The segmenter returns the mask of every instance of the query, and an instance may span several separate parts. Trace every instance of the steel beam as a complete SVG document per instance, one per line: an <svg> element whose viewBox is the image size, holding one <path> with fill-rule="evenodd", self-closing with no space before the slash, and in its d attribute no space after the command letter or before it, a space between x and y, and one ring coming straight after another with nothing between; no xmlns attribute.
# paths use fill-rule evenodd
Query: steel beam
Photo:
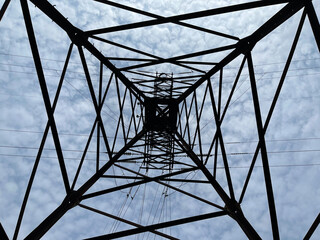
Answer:
<svg viewBox="0 0 320 240"><path fill-rule="evenodd" d="M217 150L218 145L218 141L220 143L220 147L224 165L225 172L228 184L230 195L232 200L234 200L235 199L233 187L232 180L231 176L225 148L221 130L221 126L222 122L219 115L220 115L220 111L219 109L217 110L214 98L213 91L211 84L209 82L209 91L211 99L214 116L216 125L216 131L215 135L217 136L216 144L216 148ZM217 151L216 150L215 154L215 167L217 163L216 159L217 153ZM222 86L218 89L221 90ZM218 103L218 108L219 106L219 101ZM221 83L222 79L220 79Z"/></svg>
<svg viewBox="0 0 320 240"><path fill-rule="evenodd" d="M163 181L170 182L175 182L186 183L184 182L191 183L204 183L208 184L209 182L206 180L199 180L187 179L169 178L164 178ZM139 180L146 179L143 177L130 176L118 175L104 175L101 177L105 178L109 178L126 179L130 179Z"/></svg>
<svg viewBox="0 0 320 240"><path fill-rule="evenodd" d="M101 125L100 121L98 121L97 126L97 133L96 150L96 173L99 169L100 157L100 131ZM98 110L99 108L101 113L102 105L102 93L103 75L103 63L101 62L100 61L99 79L99 85L98 102Z"/></svg>
<svg viewBox="0 0 320 240"><path fill-rule="evenodd" d="M207 50L196 52L179 56L169 58L165 59L161 58L159 60L151 61L153 62L144 63L127 67L121 68L121 70L126 71L133 69L141 68L143 67L152 66L163 63L168 63L177 64L177 61L180 60L188 58L193 58L193 57L205 55L219 52L228 50L233 49L238 45L235 44L230 44L232 45L228 45ZM205 71L196 70L200 72L205 73Z"/></svg>
<svg viewBox="0 0 320 240"><path fill-rule="evenodd" d="M318 215L313 223L307 233L303 239L304 240L309 240L318 226L320 222L320 214L318 214Z"/></svg>
<svg viewBox="0 0 320 240"><path fill-rule="evenodd" d="M135 186L141 185L146 183L151 182L158 180L161 180L165 178L178 175L196 170L198 168L188 168L190 169L185 169L183 170L170 173L162 175L155 177L144 178L143 180L139 181L137 181L123 185L122 185L112 188L88 194L85 195L81 197L81 200L83 200L94 197L113 192L124 189L129 188Z"/></svg>
<svg viewBox="0 0 320 240"><path fill-rule="evenodd" d="M38 151L34 164L28 183L24 197L17 222L14 233L13 240L17 239L20 228L25 210L30 193L33 183L38 167L44 147L49 131L50 125L49 121L48 120L43 134L43 135ZM64 78L67 70L67 68L70 58L72 52L73 44L71 44L69 48L65 63L62 72L54 100L52 107L53 112L54 112L58 101L63 83Z"/></svg>
<svg viewBox="0 0 320 240"><path fill-rule="evenodd" d="M262 39L279 26L295 14L305 6L306 2L308 2L311 0L294 0L291 1L257 30L251 35L239 41L236 48L209 71L180 96L177 101L180 103L194 91L199 86L213 75L219 71L225 66L242 54L246 53L252 49L256 43ZM270 3L274 1L260 1L260 3Z"/></svg>
<svg viewBox="0 0 320 240"><path fill-rule="evenodd" d="M306 12L304 9L299 25L291 48L282 74L277 88L273 99L267 116L264 125L264 133L266 132L270 122L273 113L281 91L288 72L294 53L304 24L306 16ZM260 143L258 143L254 154L250 168L248 172L239 201L241 203L243 199L245 193L255 164L260 148Z"/></svg>
<svg viewBox="0 0 320 240"><path fill-rule="evenodd" d="M199 197L195 195L185 191L179 188L175 187L163 182L159 181L159 179L157 179L153 178L154 179L155 179L154 181L162 185L172 189L185 195L212 206L217 208L223 210L223 207L220 206L205 199ZM125 170L135 174L143 177L146 179L153 179L150 177L148 177L148 176L132 170L118 165L118 167L120 167ZM161 178L163 178L162 175Z"/></svg>
<svg viewBox="0 0 320 240"><path fill-rule="evenodd" d="M165 228L179 225L203 220L222 216L227 215L227 211L221 211L217 212L209 213L191 217L184 218L176 220L160 223L147 226L137 227L137 228L109 234L104 235L85 239L86 240L105 240L112 239L129 236L132 235L149 231L153 231L157 229Z"/></svg>
<svg viewBox="0 0 320 240"><path fill-rule="evenodd" d="M102 124L99 124L99 123L98 116L96 116L96 118L93 124L93 126L89 135L86 145L82 154L81 159L79 164L71 187L72 191L73 191L79 175L89 147L96 125L100 125L100 131L103 133L102 136L104 138L105 142L107 141L105 133L102 128ZM101 103L98 108L100 113L103 104L104 104L106 97L110 84L111 80L113 76L111 75L107 86L103 96L101 100ZM109 148L108 144L105 144L108 152L107 151L110 160L112 158L110 149Z"/></svg>
<svg viewBox="0 0 320 240"><path fill-rule="evenodd" d="M105 43L125 49L129 51L135 52L139 54L151 57L158 60L148 59L147 62L156 62L154 61L160 60L164 61L164 59L160 57L154 55L137 49L126 46L122 44L116 43L106 39L95 36L91 36L91 38ZM178 66L192 70L199 72L203 72L201 70L193 67L188 66L178 62L178 61L172 62L172 63ZM112 58L106 57L108 60L112 60ZM138 67L128 67L128 68L132 69ZM126 69L124 68L120 69L118 69L122 71Z"/></svg>
<svg viewBox="0 0 320 240"><path fill-rule="evenodd" d="M142 131L135 137L125 146L111 159L104 165L85 183L76 191L69 193L59 207L57 208L41 223L24 239L27 240L37 240L41 238L59 219L63 217L64 214L72 208L76 206L81 200L81 196L93 185L100 179L103 175L114 163L116 161L131 147L144 135L144 131Z"/></svg>
<svg viewBox="0 0 320 240"><path fill-rule="evenodd" d="M38 51L28 7L27 0L20 0L22 8L30 44L46 109L48 117L48 122L38 154L39 160L50 126L52 131L53 138L67 195L65 199L57 209L53 212L35 229L27 236L26 240L40 239L68 210L77 205L83 199L93 197L89 194L84 195L89 188L99 179L103 177L105 172L130 148L143 137L146 131L141 131L118 152L113 157L109 147L100 114L102 105L101 100L101 88L99 88L99 101L95 96L82 48L85 48L113 72L130 91L130 98L132 93L143 105L145 94L121 72L132 68L148 66L165 62L169 62L180 66L183 61L177 61L200 53L195 53L167 59L162 59L155 56L156 60L150 60L146 63L121 69L117 68L88 41L88 34L97 34L105 32L120 31L170 22L206 32L210 31L181 21L207 16L285 3L289 3L250 36L239 41L237 45L232 45L233 51L188 89L179 97L178 102L184 102L190 94L194 93L199 86L217 72L222 71L223 67L242 54L247 55L253 99L259 136L259 141L256 152L261 151L271 221L274 239L279 239L279 231L278 227L265 141L264 136L277 100L293 54L291 49L289 57L266 121L264 126L262 122L258 96L255 82L253 65L250 52L255 44L305 6L304 19L307 12L317 45L320 51L320 25L311 0L301 0L283 1L279 0L259 1L241 4L215 9L169 17L164 17L138 10L105 0L96 0L134 12L146 15L157 19L142 22L84 32L76 28L47 1L30 0L45 14L67 32L72 42L78 46L89 88L96 112L98 121L109 153L109 160L100 170L97 162L96 173L83 185L77 191L73 190L75 181L71 189L65 167L57 129L54 118L54 112L56 101L51 105ZM215 214L228 214L237 221L249 239L261 239L244 215L240 207L246 186L240 199L239 203L235 201L231 181L231 176L226 172L231 196L230 198L223 189L192 150L190 138L189 146L177 132L176 141L184 150L206 177L226 205L225 211L197 216L148 226L138 226L134 229L98 237L93 239L109 239L121 236L126 236L146 231L154 231L159 228L197 221L211 217ZM221 93L219 93L218 109L215 113L218 128L213 141L219 139L223 149L223 142L220 127L225 112L221 115ZM145 179L136 183L141 184L150 181L160 182L165 175L153 178L141 176ZM37 159L26 193L27 200L38 163ZM0 11L0 21L10 1L10 0L6 0ZM133 185L128 184L104 191L116 191L121 187L125 188ZM123 104L120 103L120 97L118 93L122 126L124 123L122 117L122 110ZM307 234L312 233L314 224L319 225L319 215ZM19 216L16 232L19 228L22 220ZM0 225L0 238L4 230ZM225 163L226 163L225 151L222 151ZM21 210L23 215L26 199ZM296 41L292 46L293 52L296 45ZM197 113L197 121L202 116ZM222 78L219 85L222 91ZM253 169L256 156L252 162ZM59 87L55 98L58 98ZM186 115L191 113L186 109ZM18 238L15 232L14 239ZM213 33L223 35L210 30ZM225 166L227 172L229 166ZM233 92L232 89L230 99Z"/></svg>
<svg viewBox="0 0 320 240"><path fill-rule="evenodd" d="M3 240L9 240L9 239L1 223L0 224L0 238Z"/></svg>
<svg viewBox="0 0 320 240"><path fill-rule="evenodd" d="M310 2L306 4L307 13L312 30L318 47L319 53L320 51L320 26L318 18L313 5L312 2Z"/></svg>
<svg viewBox="0 0 320 240"><path fill-rule="evenodd" d="M263 126L260 107L258 94L257 90L255 77L251 53L248 53L247 58L248 65L250 77L250 81L255 114L256 121L259 138L260 151L263 167L265 182L267 194L269 209L270 216L273 235L273 239L276 240L280 239L278 225L277 217L272 185L271 176L265 139L265 132Z"/></svg>
<svg viewBox="0 0 320 240"><path fill-rule="evenodd" d="M6 11L9 4L10 4L11 0L5 0L5 1L2 6L0 10L0 21L1 21L3 16Z"/></svg>
<svg viewBox="0 0 320 240"><path fill-rule="evenodd" d="M128 24L114 27L104 28L88 31L86 31L87 34L92 35L127 30L156 25L167 23L187 20L204 17L222 14L228 13L255 8L269 6L284 3L290 2L289 0L285 1L281 0L270 0L268 1L258 1L229 6L220 8L212 9L191 13L184 14L175 16L152 20L135 23Z"/></svg>
<svg viewBox="0 0 320 240"><path fill-rule="evenodd" d="M176 141L186 152L189 156L203 173L215 190L226 205L226 209L231 217L235 219L249 239L261 239L258 234L243 214L240 205L233 199L231 199L205 166L184 140L180 134L176 132Z"/></svg>
<svg viewBox="0 0 320 240"><path fill-rule="evenodd" d="M128 88L140 101L143 105L143 98L145 97L143 93L117 68L97 49L88 41L88 36L79 29L74 26L57 10L48 1L44 0L29 0L37 7L68 34L70 38L76 45L85 47L86 49L100 61L108 68L121 80L123 84L127 86Z"/></svg>
<svg viewBox="0 0 320 240"><path fill-rule="evenodd" d="M99 210L82 204L79 204L79 206L83 208L99 214L116 220L119 221L123 222L132 226L139 228L144 227L141 225L136 223L125 219ZM150 232L168 239L175 240L180 240L176 238L163 233L155 230L150 230Z"/></svg>
<svg viewBox="0 0 320 240"><path fill-rule="evenodd" d="M239 68L239 70L236 77L229 95L225 106L221 117L220 120L221 124L223 122L224 118L230 104L231 100L236 88L238 82L242 72L245 62L246 59L244 57ZM217 136L217 131L214 136L210 146L209 149L206 161L204 162L207 162L210 155L215 142L216 142ZM216 162L215 160L214 167L214 172L213 176L215 176ZM211 84L211 82L209 78L208 80L208 84Z"/></svg>
<svg viewBox="0 0 320 240"><path fill-rule="evenodd" d="M135 8L124 5L110 1L106 0L95 0L95 1L110 5L112 6L136 13L146 16L158 19L165 19L165 17L154 14L149 12L143 11L139 9L135 9ZM174 22L172 22L178 25L186 27L197 30L208 33L223 37L235 40L240 40L237 37L226 34L201 27L187 23L178 21Z"/></svg>
<svg viewBox="0 0 320 240"><path fill-rule="evenodd" d="M63 180L65 188L67 195L70 191L70 186L63 155L56 125L54 117L54 113L51 104L46 82L43 71L40 57L34 32L27 2L26 0L20 0L23 14L28 36L29 41L38 78L42 94L43 99L45 106L52 135L58 159Z"/></svg>

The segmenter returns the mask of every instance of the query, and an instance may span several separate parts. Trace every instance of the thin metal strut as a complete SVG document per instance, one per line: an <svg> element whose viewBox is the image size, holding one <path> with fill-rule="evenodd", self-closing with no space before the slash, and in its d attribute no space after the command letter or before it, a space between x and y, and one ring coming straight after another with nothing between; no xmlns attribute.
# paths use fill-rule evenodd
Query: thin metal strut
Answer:
<svg viewBox="0 0 320 240"><path fill-rule="evenodd" d="M265 133L290 65L305 18L308 17L317 45L320 51L320 25L311 0L284 0L255 1L231 6L168 17L161 16L106 0L95 0L103 3L153 18L152 20L86 31L79 30L46 0L29 0L68 34L72 42L65 63L53 104L51 104L30 15L27 0L20 0L31 49L48 118L48 121L29 182L18 220L13 239L17 239L24 212L47 136L51 129L66 194L65 198L59 206L24 239L31 240L42 238L51 227L71 209L76 206L110 217L135 227L135 228L89 239L110 239L123 237L148 231L169 239L177 239L156 230L159 229L221 216L228 215L235 220L249 239L262 239L244 215L240 206L244 196L258 152L261 152L272 230L274 239L280 239L279 230L265 140ZM221 211L172 220L146 226L79 204L83 200L149 183L150 182L158 183L197 200L217 208ZM71 186L70 185L54 116L55 109L72 49L73 43L77 46L96 116L77 171ZM221 130L221 125L236 87L246 60L248 65L252 95L259 140L245 184L238 203L236 199ZM164 58L101 38L93 35L157 25L171 23L238 41L238 43L177 56ZM251 51L258 42L303 8L304 10L293 45L266 120L263 125L252 59ZM190 24L182 21L209 16L281 4L286 3L286 5L251 35L241 40L237 37ZM154 86L149 85L152 81L141 79L134 82L123 73L136 74L147 78L152 77L152 73L139 71L140 68L162 64L168 63L202 73L191 76L171 79L170 90L162 88L170 94L161 98L155 89L161 87L153 80ZM101 113L111 81L115 80L119 112L118 125L115 131L115 140L110 148ZM224 203L223 207L182 189L163 182L186 182L211 184ZM211 102L214 118L216 124L208 154L203 150L200 124L207 94ZM97 138L95 172L79 189L75 189L76 183L96 128ZM222 109L223 68L241 55L245 55L224 109ZM106 57L92 44L90 40L98 40L151 58L136 58ZM206 166L215 143L215 169L220 145L229 192L224 190L217 180L215 171L213 175ZM147 159L152 169L158 169L155 164L169 164L168 172L150 177L135 170L122 166L130 161ZM99 94L95 93L84 52L85 49L100 62ZM100 178L113 178L126 179L126 184L90 193L86 193ZM186 59L225 51L231 50L219 63L195 61L187 61ZM172 176L180 175L200 169L206 180L180 179L173 179ZM215 102L210 77L220 72L217 107ZM112 74L102 98L103 67L107 67ZM100 167L100 136L105 145L108 161ZM136 61L140 63L118 69L110 60ZM110 175L105 174L113 165L134 175ZM176 147L183 153L187 154L189 162L173 161ZM147 155L148 151L142 151L137 148L147 144L163 154ZM202 103L198 105L198 87L208 81ZM309 238L320 221L319 214L304 239ZM131 106L130 123L127 129L125 108L127 104ZM123 130L124 145L118 150L116 140ZM186 64L205 65L213 67L207 71ZM197 122L195 132L191 132L191 123L193 113ZM122 158L128 151L145 156ZM10 1L6 0L1 9L0 14L1 19ZM139 103L142 113L136 121L135 109ZM0 238L8 239L0 223ZM160 134L156 137L144 138L149 132ZM200 154L195 152L196 138L198 138ZM174 163L181 164L182 168L178 170L173 169ZM177 79L185 86L174 88ZM124 94L120 94L120 81L125 87ZM163 124L173 114L173 121ZM179 123L183 118L185 113L186 124ZM172 134L163 137L163 132ZM134 129L133 137L129 132ZM188 97L192 99L187 105ZM144 86L148 90L141 90ZM188 78L192 79L190 84Z"/></svg>

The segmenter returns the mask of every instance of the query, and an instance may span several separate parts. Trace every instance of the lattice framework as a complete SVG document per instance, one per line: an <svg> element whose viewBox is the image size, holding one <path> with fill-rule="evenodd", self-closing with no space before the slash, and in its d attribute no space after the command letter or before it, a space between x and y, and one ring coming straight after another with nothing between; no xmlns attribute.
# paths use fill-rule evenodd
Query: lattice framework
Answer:
<svg viewBox="0 0 320 240"><path fill-rule="evenodd" d="M131 224L134 228L96 237L89 239L112 239L149 231L168 239L177 239L157 229L228 215L235 220L249 239L262 239L242 212L241 205L259 154L262 160L273 238L279 239L279 230L266 145L265 136L298 42L303 25L308 17L318 47L320 50L320 25L311 0L273 1L257 1L169 17L164 17L105 0L98 1L155 19L88 31L83 31L77 28L47 1L31 0L31 2L68 34L71 43L53 103L51 103L34 32L29 10L30 1L20 0L23 14L48 120L23 202L13 239L17 239L33 182L49 131L51 131L63 180L66 196L61 205L24 239L40 239L67 212L76 206ZM216 211L145 226L112 215L85 205L81 201L124 189L145 184L150 182L160 184L212 206ZM96 116L76 173L72 183L69 179L54 113L72 52L78 50ZM240 77L246 64L248 69L258 137L259 140L240 197L236 197L230 172L228 158L221 127ZM146 27L166 23L171 23L234 40L236 43L203 51L168 58L164 58L112 42L97 35L113 32ZM303 12L294 40L265 121L262 119L254 66L251 53L256 44L299 11ZM183 22L191 19L268 6L286 4L279 11L253 33L243 39ZM224 205L215 203L174 187L167 183L171 181L187 182L187 180L173 178L199 169L205 177L205 181L193 181L199 184L210 184ZM76 187L78 178L94 133L97 133L96 171L81 187ZM104 105L111 93L116 96L119 113L113 134L114 140L112 142L105 122L101 114ZM113 58L103 54L93 45L91 40L112 44L138 53L147 58ZM222 107L222 88L224 68L237 57L242 57L242 61L238 69L238 73L227 96L226 105ZM122 177L132 181L126 184L89 193L89 189L101 178L120 178L121 176L110 174L111 166L124 170L128 175ZM172 64L194 72L179 77L173 73L164 74L166 81L159 82L163 76L159 73L154 74L139 72L143 68L165 63ZM100 63L99 92L95 91L87 61L86 53L92 54ZM202 143L204 136L201 120L208 109L214 120L210 126L213 133L210 146L205 148ZM207 54L219 53L229 51L221 61L214 63L190 61L186 59ZM222 187L216 176L218 154L223 162L227 187ZM123 60L129 62L139 62L118 69L111 60ZM150 176L137 169L128 167L132 161L138 162L143 170L156 172ZM320 220L318 216L306 236L306 240L311 236ZM113 73L108 80L103 78L104 68ZM107 161L103 161L100 151L102 147L106 149ZM213 78L218 75L218 90L213 88ZM6 1L1 10L2 18L10 1ZM213 65L207 72L198 67L202 65ZM132 74L140 78L133 80L127 77ZM212 162L213 170L208 169L208 162ZM1 229L1 238L5 238L5 231Z"/></svg>

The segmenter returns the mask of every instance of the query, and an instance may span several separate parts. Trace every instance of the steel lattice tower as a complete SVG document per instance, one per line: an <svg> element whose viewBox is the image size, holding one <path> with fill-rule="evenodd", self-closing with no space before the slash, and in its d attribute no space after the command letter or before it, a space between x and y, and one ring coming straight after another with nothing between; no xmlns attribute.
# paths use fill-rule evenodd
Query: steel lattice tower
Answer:
<svg viewBox="0 0 320 240"><path fill-rule="evenodd" d="M273 239L280 239L279 228L265 137L268 127L285 80L304 24L309 21L317 45L320 51L320 26L312 0L283 0L256 1L168 17L164 17L106 0L98 0L98 2L139 14L153 19L144 21L85 31L77 28L52 5L47 0L20 0L27 33L48 119L21 208L13 239L17 239L33 183L45 144L51 133L65 189L65 198L58 207L23 239L32 240L42 238L66 213L74 208L83 208L130 225L132 228L87 239L111 239L149 232L168 239L178 239L158 230L203 220L227 216L234 220L249 239L262 239L241 208L257 159L261 158L268 208ZM147 225L121 218L83 203L87 200L91 200L115 192L145 185L149 183L163 186L211 207L213 211L192 216L182 216L175 219ZM95 115L92 127L72 182L66 167L62 144L55 116L56 109L71 55L75 51L82 64ZM257 144L240 195L236 195L229 164L228 151L224 142L224 132L222 125L243 71L247 71L257 132ZM211 34L234 41L234 43L202 51L165 58L107 40L104 34L148 27L168 23ZM261 102L258 95L256 75L252 55L256 45L286 21L297 15L301 16L300 21L290 50L269 109L265 119L261 113ZM71 42L54 98L49 95L47 83L39 53L33 26L38 23L32 21L29 10L30 5L34 5L55 24L67 34ZM250 35L240 38L185 22L188 20L262 8L281 4L280 10L259 27ZM219 200L215 202L173 186L171 182L176 182L209 186ZM93 174L82 183L78 183L88 150L93 143L96 148L96 155ZM105 52L100 51L96 43L113 45L139 54L141 58L125 57L121 58L111 57ZM224 81L223 74L231 62L239 59L237 73L228 92L221 92ZM186 70L183 74L168 71L148 72L143 70L147 67L161 64L173 65ZM99 82L95 83L87 60L89 55L99 63ZM93 187L102 179L111 179L126 180L116 186L97 189ZM221 58L218 62L193 61L187 59L208 54L220 54ZM108 130L110 123L101 113L107 106L117 112L115 124ZM309 239L319 223L320 219L318 216L304 238ZM203 179L186 179L186 175L196 171L202 175ZM223 166L223 184L217 174L218 162ZM123 61L128 64L124 67L116 67L114 61ZM1 19L10 1L6 1L1 9ZM0 239L9 239L1 226ZM204 145L202 140L210 138L210 145ZM209 116L212 121L204 122L204 115ZM210 130L203 130L205 124L209 125ZM209 71L204 70L201 66L210 67ZM106 71L110 74L107 79L104 74ZM109 99L116 99L111 104ZM224 97L225 105L221 104ZM119 170L110 171L115 168Z"/></svg>

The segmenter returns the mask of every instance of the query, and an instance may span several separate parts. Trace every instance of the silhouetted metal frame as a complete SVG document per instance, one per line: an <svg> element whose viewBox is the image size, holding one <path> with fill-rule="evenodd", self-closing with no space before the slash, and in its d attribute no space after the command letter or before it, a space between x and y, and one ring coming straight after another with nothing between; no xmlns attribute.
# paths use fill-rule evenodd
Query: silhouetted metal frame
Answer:
<svg viewBox="0 0 320 240"><path fill-rule="evenodd" d="M90 239L109 239L149 231L159 234L156 229L172 226L228 214L232 218L236 220L249 239L260 239L259 235L244 216L240 206L244 196L258 152L261 151L272 227L274 239L279 239L279 233L272 187L264 136L279 95L297 44L306 15L308 16L319 50L320 50L320 25L311 0L279 1L281 0L258 1L169 17L164 17L105 0L98 0L99 2L154 18L151 20L83 32L75 27L64 17L47 1L31 0L37 7L53 21L66 31L73 43L70 46L53 104L51 104L48 92L30 16L27 0L20 0L29 40L42 94L47 114L48 120L23 202L13 239L17 238L22 219L33 181L49 129L51 130L66 193L66 197L59 207L55 210L36 228L24 239L39 239L70 209L78 205L89 210L97 211L79 203L82 199L90 198L129 187L152 182L169 185L160 181L169 177L197 169L201 170L226 205L225 208L212 204L224 211L217 212L146 226L130 223L135 229L115 233L96 237ZM222 152L230 194L230 196L225 192L215 178L215 173L211 174L205 166L203 159L199 159L190 146L192 142L187 123L182 136L176 131L175 141L188 155L192 159L196 166L189 169L151 178L137 173L143 180L95 193L85 195L86 191L98 180L103 177L105 173L124 153L135 145L146 134L145 129L139 132L133 115L130 121L134 122L136 136L128 142L128 133L123 132L125 143L122 149L115 154L110 148L101 117L101 111L108 87L102 98L102 73L103 65L113 72L115 79L119 79L129 91L132 111L138 100L143 106L146 94L138 88L121 72L167 62L186 68L202 72L202 70L185 65L189 63L202 64L198 62L184 61L184 59L225 50L233 50L227 56L218 63L201 63L215 66L211 70L203 75L176 99L183 105L188 120L191 111L192 103L197 104L196 95L196 89L207 80L217 128L208 155L216 143L215 157L216 159L218 142ZM73 44L77 45L95 110L97 116L95 120L75 178L71 188L68 178L54 117L54 113L72 49ZM243 67L247 59L248 65L259 140L239 202L235 199L225 151L220 127L235 89ZM236 44L165 59L94 36L103 33L132 29L161 24L172 23L235 40L239 40ZM304 7L304 11L287 61L265 123L262 122L251 55L251 51L255 44ZM284 7L250 36L240 40L236 37L182 22L183 21L206 16L210 16L272 5L282 3L287 3ZM78 190L74 190L76 180L96 126L97 125L98 143L102 132L104 142L108 151L109 161L100 168L99 163L99 144L97 144L97 154L96 173L83 185ZM118 69L101 53L88 41L88 37L151 57L153 59L142 59L145 63ZM224 110L221 116L221 95L224 66L242 54L245 55ZM83 47L101 61L99 92L98 97L95 95L83 50ZM218 103L216 108L210 78L220 71ZM124 123L122 112L125 96L122 100L118 91L118 98L120 109L120 116L119 121L124 132ZM319 222L319 214L306 236L311 236ZM4 14L10 1L6 0L0 11L0 21ZM207 201L189 193L176 189L182 193L203 201ZM186 98L194 93L188 110ZM188 144L183 138L188 131ZM5 237L5 232L1 225L1 234ZM196 113L198 122L202 113ZM197 133L200 139L200 128ZM172 239L176 238L169 236L163 236ZM135 62L140 59L130 59ZM133 95L137 100L132 101ZM124 223L129 221L121 219ZM181 125L177 126L182 130Z"/></svg>
<svg viewBox="0 0 320 240"><path fill-rule="evenodd" d="M1 223L0 224L0 238L4 240L9 240L9 239Z"/></svg>
<svg viewBox="0 0 320 240"><path fill-rule="evenodd" d="M264 124L264 133L266 132L268 127L274 110L285 80L296 48L305 19L306 15L306 11L304 11L301 18L291 49L287 60L276 91L275 95L274 95L272 103ZM260 148L260 143L258 143L256 148L250 168L239 200L239 203L241 203L243 199L248 183L250 178L257 158Z"/></svg>
<svg viewBox="0 0 320 240"><path fill-rule="evenodd" d="M5 1L2 6L0 10L0 21L1 21L4 15L4 14L6 11L11 1L12 0L5 0Z"/></svg>
<svg viewBox="0 0 320 240"><path fill-rule="evenodd" d="M257 89L255 76L252 58L250 51L247 55L247 59L249 71L252 96L253 100L256 119L257 128L259 137L259 143L261 156L263 167L266 188L270 214L271 218L271 222L273 234L274 239L280 239L279 233L277 217L273 192L271 177L268 157L266 145L265 140L265 132L263 126L260 107L258 94Z"/></svg>
<svg viewBox="0 0 320 240"><path fill-rule="evenodd" d="M145 226L137 227L136 228L123 231L90 238L84 239L87 240L102 240L119 238L141 233L149 231L154 231L157 229L165 228L193 222L202 220L209 219L226 215L228 213L225 211L221 211L217 212L209 213L191 217L183 218L166 222Z"/></svg>
<svg viewBox="0 0 320 240"><path fill-rule="evenodd" d="M99 210L82 204L79 204L79 206L83 208L91 211L114 219L125 223L138 228L144 227L143 226L134 222L130 221L127 220L116 216ZM150 230L150 232L163 237L168 238L166 239L178 240L177 238L173 237L158 231L154 230Z"/></svg>
<svg viewBox="0 0 320 240"><path fill-rule="evenodd" d="M308 231L303 240L309 240L314 232L318 226L320 222L320 212L316 218Z"/></svg>

